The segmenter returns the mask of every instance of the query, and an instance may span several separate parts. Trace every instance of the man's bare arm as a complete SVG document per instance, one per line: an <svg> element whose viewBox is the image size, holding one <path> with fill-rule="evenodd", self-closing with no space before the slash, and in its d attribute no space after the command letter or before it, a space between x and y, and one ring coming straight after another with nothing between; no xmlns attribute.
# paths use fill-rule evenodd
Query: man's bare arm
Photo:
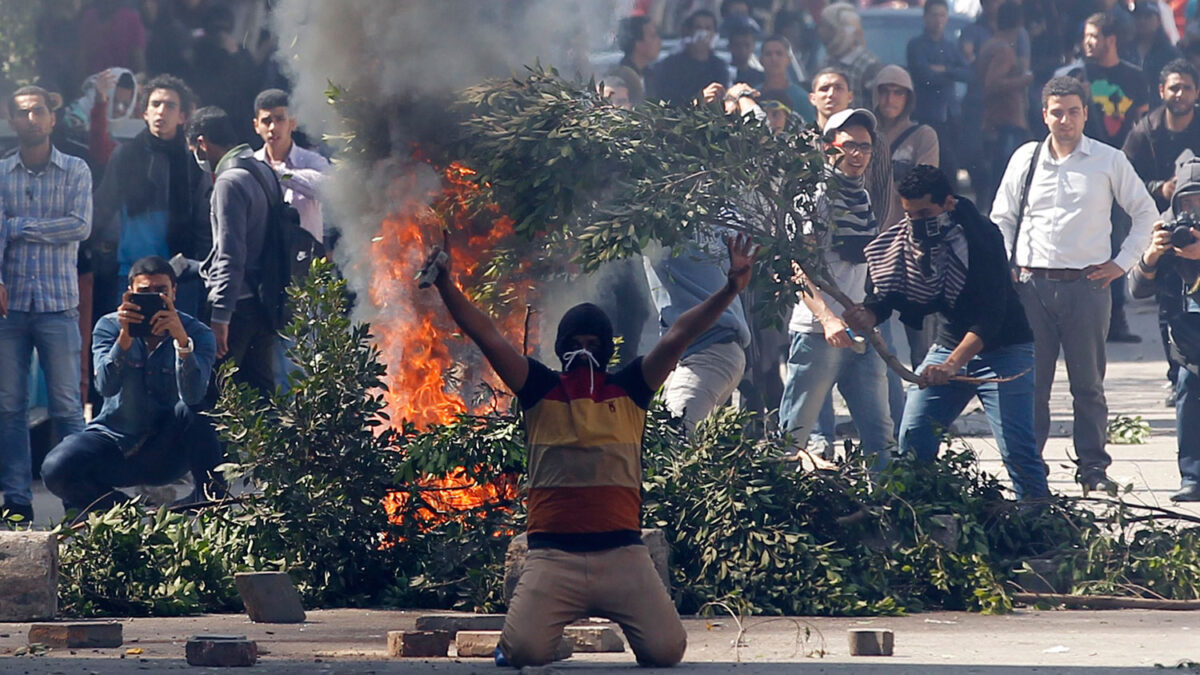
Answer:
<svg viewBox="0 0 1200 675"><path fill-rule="evenodd" d="M446 257L445 262L433 262L440 268L435 285L452 318L460 328L480 349L499 377L512 392L519 392L525 385L529 372L529 366L526 357L503 336L490 317L470 301L454 282L450 273L451 265L448 238L443 248L435 247L430 260L435 261L438 253L444 250Z"/></svg>

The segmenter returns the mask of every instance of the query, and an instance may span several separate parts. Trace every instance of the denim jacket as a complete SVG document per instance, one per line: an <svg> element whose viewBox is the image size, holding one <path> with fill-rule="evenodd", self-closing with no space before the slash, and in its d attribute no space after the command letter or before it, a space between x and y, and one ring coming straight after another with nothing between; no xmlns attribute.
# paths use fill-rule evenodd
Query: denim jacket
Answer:
<svg viewBox="0 0 1200 675"><path fill-rule="evenodd" d="M134 338L129 350L122 350L117 341L120 330L118 315L114 312L99 319L94 330L92 346L96 388L104 398L102 410L88 427L108 433L127 451L141 443L145 438L171 422L176 404L181 400L192 407L201 403L206 393L216 354L215 336L210 328L188 314L179 312L180 320L193 345L192 353L181 358L176 353L173 340L168 337L149 355L145 341L140 338Z"/></svg>

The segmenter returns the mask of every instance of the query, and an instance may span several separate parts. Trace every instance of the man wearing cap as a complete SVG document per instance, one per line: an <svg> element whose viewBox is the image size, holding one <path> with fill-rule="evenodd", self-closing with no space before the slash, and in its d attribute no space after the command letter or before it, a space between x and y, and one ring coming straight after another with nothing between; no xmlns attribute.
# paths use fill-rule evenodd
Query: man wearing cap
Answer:
<svg viewBox="0 0 1200 675"><path fill-rule="evenodd" d="M0 489L5 493L5 511L32 520L32 474L28 419L31 352L36 348L47 383L49 413L59 438L84 430L80 385L82 340L78 319L79 301L77 263L79 245L90 233L92 217L92 184L90 170L82 160L63 154L49 143L62 97L39 87L29 86L18 89L7 102L11 125L18 137L19 151L0 160L0 190L4 211L0 234L0 344Z"/></svg>
<svg viewBox="0 0 1200 675"><path fill-rule="evenodd" d="M919 325L925 316L936 312L942 319L940 331L918 370L921 378L919 389L909 394L898 436L900 453L914 453L920 461L932 461L937 455L943 434L973 398L980 399L1019 499L1038 500L1049 497L1045 469L1034 434L1034 339L1010 276L1002 234L967 199L955 196L947 176L935 166L917 165L906 176L897 189L907 217L867 245L868 286L864 305L848 308L843 316L855 331L865 332L897 311L905 325ZM949 380L959 374L991 380L978 384Z"/></svg>
<svg viewBox="0 0 1200 675"><path fill-rule="evenodd" d="M1158 212L1148 192L1123 152L1083 135L1089 114L1086 85L1073 78L1064 76L1051 79L1042 90L1043 118L1051 133L1046 140L1027 143L1013 154L1003 177L990 215L1004 235L1010 259L1019 274L1018 291L1035 337L1036 375L1035 426L1040 451L1044 447L1050 431L1049 400L1059 353L1064 353L1074 408L1074 448L1079 464L1076 480L1087 490L1115 488L1105 473L1112 459L1105 450L1108 411L1103 382L1106 366L1106 341L1112 304L1111 283L1133 266L1148 243ZM1117 251L1110 247L1112 224L1109 218L1114 202L1132 216L1132 229Z"/></svg>
<svg viewBox="0 0 1200 675"><path fill-rule="evenodd" d="M885 364L877 354L850 333L834 300L826 294L812 288L810 293L802 294L789 323L791 340L784 391L780 406L780 422L782 430L801 443L807 439L835 383L846 401L858 428L864 451L872 468L882 468L887 462L893 438ZM878 143L876 117L867 109L848 109L830 116L822 135L830 154L824 191L818 197L817 212L825 231L809 233L822 255L831 281L857 304L865 297L867 274L865 247L880 231L864 181L871 156Z"/></svg>

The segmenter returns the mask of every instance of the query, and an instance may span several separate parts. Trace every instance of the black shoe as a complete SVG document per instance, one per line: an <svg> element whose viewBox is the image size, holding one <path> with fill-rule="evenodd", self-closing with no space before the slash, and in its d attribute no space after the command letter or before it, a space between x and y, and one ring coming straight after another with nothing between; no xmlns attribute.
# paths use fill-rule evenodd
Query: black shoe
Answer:
<svg viewBox="0 0 1200 675"><path fill-rule="evenodd" d="M1106 341L1110 343L1128 343L1133 344L1142 342L1142 338L1132 332L1125 326L1115 326L1110 328Z"/></svg>
<svg viewBox="0 0 1200 675"><path fill-rule="evenodd" d="M31 504L21 504L5 500L2 510L6 512L4 519L11 524L31 525L34 515L33 509Z"/></svg>
<svg viewBox="0 0 1200 675"><path fill-rule="evenodd" d="M1171 502L1200 502L1200 484L1184 484L1181 489L1170 496Z"/></svg>
<svg viewBox="0 0 1200 675"><path fill-rule="evenodd" d="M1103 492L1113 496L1117 494L1119 486L1106 475L1104 471L1092 471L1078 475L1076 481L1080 484L1085 494L1092 492Z"/></svg>

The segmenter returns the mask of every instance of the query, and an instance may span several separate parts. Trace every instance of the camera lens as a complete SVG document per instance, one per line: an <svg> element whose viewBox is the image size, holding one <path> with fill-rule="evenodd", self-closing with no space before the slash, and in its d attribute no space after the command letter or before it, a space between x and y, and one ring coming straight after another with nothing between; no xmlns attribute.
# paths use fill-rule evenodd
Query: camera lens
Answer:
<svg viewBox="0 0 1200 675"><path fill-rule="evenodd" d="M1177 248L1182 248L1191 244L1196 240L1189 225L1185 224L1174 225L1171 231L1171 237L1170 239L1171 245Z"/></svg>

